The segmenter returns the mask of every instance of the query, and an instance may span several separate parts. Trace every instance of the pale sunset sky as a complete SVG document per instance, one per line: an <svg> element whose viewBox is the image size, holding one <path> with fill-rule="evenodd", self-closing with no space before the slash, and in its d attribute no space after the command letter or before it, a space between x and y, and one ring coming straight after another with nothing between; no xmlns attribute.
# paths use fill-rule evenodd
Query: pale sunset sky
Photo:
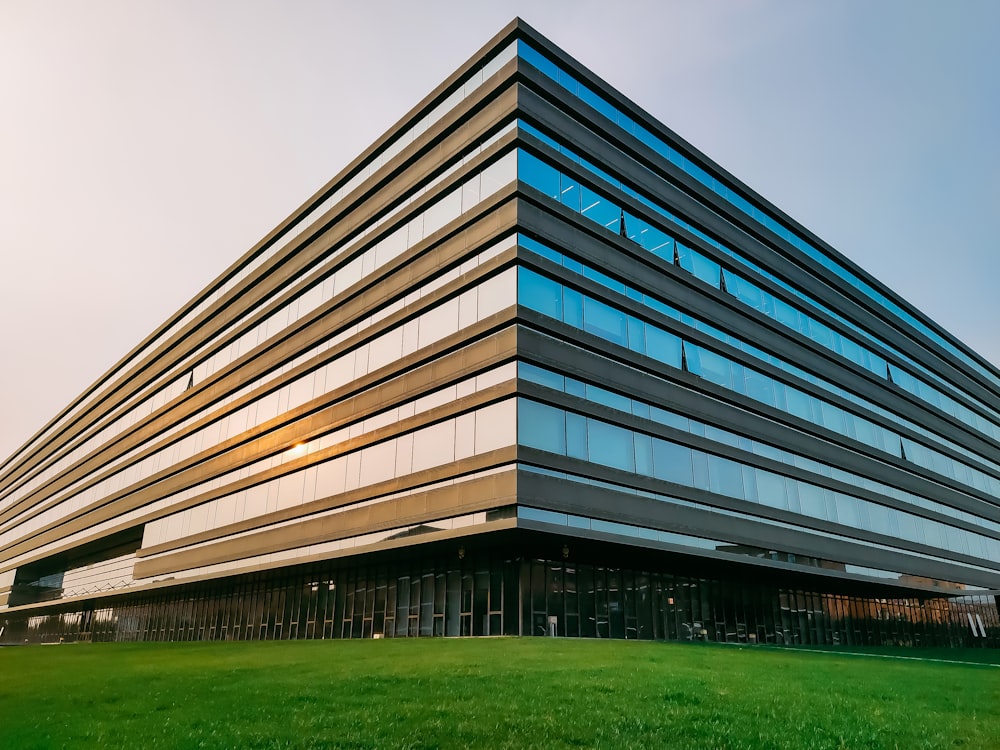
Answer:
<svg viewBox="0 0 1000 750"><path fill-rule="evenodd" d="M18 448L60 410L370 144L517 14L732 173L822 237L991 361L1000 364L1000 44L1000 2L903 0L761 0L593 2L587 0L366 2L55 0L0 0L0 460Z"/></svg>

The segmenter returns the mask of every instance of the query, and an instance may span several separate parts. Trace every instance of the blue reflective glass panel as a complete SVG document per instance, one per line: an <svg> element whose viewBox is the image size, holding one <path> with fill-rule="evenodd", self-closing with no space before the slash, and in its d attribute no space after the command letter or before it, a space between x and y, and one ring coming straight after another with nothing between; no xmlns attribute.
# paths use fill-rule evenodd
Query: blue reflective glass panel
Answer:
<svg viewBox="0 0 1000 750"><path fill-rule="evenodd" d="M692 450L687 447L678 445L659 439L653 438L653 464L654 476L659 479L691 487L693 483L692 462Z"/></svg>
<svg viewBox="0 0 1000 750"><path fill-rule="evenodd" d="M566 412L566 419L567 456L583 460L589 460L587 419L583 416L572 412Z"/></svg>
<svg viewBox="0 0 1000 750"><path fill-rule="evenodd" d="M628 346L626 314L589 297L584 297L584 330L594 334L614 343L624 346Z"/></svg>
<svg viewBox="0 0 1000 750"><path fill-rule="evenodd" d="M562 410L525 399L518 399L518 442L522 445L562 455L566 455L566 436L565 415Z"/></svg>
<svg viewBox="0 0 1000 750"><path fill-rule="evenodd" d="M518 150L518 179L523 182L537 189L549 197L559 200L560 196L560 173L553 167L545 163L536 157L524 151Z"/></svg>
<svg viewBox="0 0 1000 750"><path fill-rule="evenodd" d="M756 474L757 493L760 504L776 508L787 510L788 506L786 496L784 478L771 472L757 469Z"/></svg>
<svg viewBox="0 0 1000 750"><path fill-rule="evenodd" d="M588 418L588 444L591 462L631 472L635 472L633 437L632 432L623 428Z"/></svg>
<svg viewBox="0 0 1000 750"><path fill-rule="evenodd" d="M635 450L635 470L638 474L651 477L654 475L653 469L652 438L644 434L635 434L634 438Z"/></svg>
<svg viewBox="0 0 1000 750"><path fill-rule="evenodd" d="M605 405L613 409L627 413L631 412L631 399L625 396L612 392L600 387L588 384L585 388L585 398L591 401Z"/></svg>
<svg viewBox="0 0 1000 750"><path fill-rule="evenodd" d="M646 355L674 368L681 368L681 338L651 325L647 324L645 328L645 337Z"/></svg>
<svg viewBox="0 0 1000 750"><path fill-rule="evenodd" d="M712 492L734 498L744 499L744 493L741 466L733 460L709 454L708 458L709 466L710 488Z"/></svg>
<svg viewBox="0 0 1000 750"><path fill-rule="evenodd" d="M518 376L523 379L560 391L564 390L565 380L563 376L550 370L538 367L532 364L521 361L518 365Z"/></svg>
<svg viewBox="0 0 1000 750"><path fill-rule="evenodd" d="M543 314L558 319L562 320L562 286L556 282L524 268L519 268L518 273L518 303Z"/></svg>

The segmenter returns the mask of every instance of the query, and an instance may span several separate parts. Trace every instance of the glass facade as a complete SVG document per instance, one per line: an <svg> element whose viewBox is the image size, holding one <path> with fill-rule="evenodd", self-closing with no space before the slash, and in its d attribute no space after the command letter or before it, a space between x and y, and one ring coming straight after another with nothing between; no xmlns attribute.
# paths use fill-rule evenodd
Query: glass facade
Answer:
<svg viewBox="0 0 1000 750"><path fill-rule="evenodd" d="M723 175L712 175L707 169L685 154L691 148L672 144L615 105L610 97L596 93L572 73L538 51L530 43L520 42L517 52L520 57L618 127L688 174L750 220L768 230L878 304L904 325L912 328L958 358L996 386L1000 386L1000 375L992 368L987 367L889 297L858 276L832 254L818 248L800 232L777 216L778 212L763 205L755 205L745 197L750 191L738 187Z"/></svg>
<svg viewBox="0 0 1000 750"><path fill-rule="evenodd" d="M0 465L0 637L4 640L206 640L512 634L816 644L997 645L1000 551L1000 374L872 278L741 185L518 20L374 145Z"/></svg>
<svg viewBox="0 0 1000 750"><path fill-rule="evenodd" d="M220 584L189 584L170 594L154 593L128 599L112 598L100 608L21 616L7 622L11 640L37 642L205 641L508 635L728 642L745 644L812 645L974 646L996 642L1000 628L995 607L976 595L949 599L877 598L813 590L792 584L774 585L751 580L715 577L715 571L689 572L612 563L616 555L607 549L605 562L589 559L597 550L588 549L586 558L507 557L501 549L462 557L424 552L406 561L368 560L346 565L317 566L237 577Z"/></svg>

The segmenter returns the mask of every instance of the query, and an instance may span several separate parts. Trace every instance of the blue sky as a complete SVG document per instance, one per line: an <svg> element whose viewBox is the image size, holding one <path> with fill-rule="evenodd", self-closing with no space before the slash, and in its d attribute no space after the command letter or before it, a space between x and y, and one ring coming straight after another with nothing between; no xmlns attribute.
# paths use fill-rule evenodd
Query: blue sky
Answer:
<svg viewBox="0 0 1000 750"><path fill-rule="evenodd" d="M1000 363L998 278L1000 274L1000 49L992 37L1000 26L1000 2L734 0L714 2L363 2L48 2L4 0L0 2L0 90L4 95L0 132L0 298L0 455L6 456L395 122L515 15L520 15L614 86L995 363Z"/></svg>

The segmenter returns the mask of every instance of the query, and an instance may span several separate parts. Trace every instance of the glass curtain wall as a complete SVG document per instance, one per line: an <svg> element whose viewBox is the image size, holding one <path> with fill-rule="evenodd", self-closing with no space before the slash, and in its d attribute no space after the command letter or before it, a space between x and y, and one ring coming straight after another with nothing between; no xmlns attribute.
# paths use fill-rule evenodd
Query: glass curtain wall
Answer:
<svg viewBox="0 0 1000 750"><path fill-rule="evenodd" d="M568 540L563 560L529 554L471 554L457 544L449 556L415 555L411 561L318 566L278 573L252 575L53 614L0 617L4 642L262 640L507 635L725 642L745 644L944 646L995 647L1000 644L1000 622L993 597L930 598L873 598L843 593L827 593L770 582L700 576L669 569L605 564L573 559L575 542ZM620 549L605 559L622 559Z"/></svg>

